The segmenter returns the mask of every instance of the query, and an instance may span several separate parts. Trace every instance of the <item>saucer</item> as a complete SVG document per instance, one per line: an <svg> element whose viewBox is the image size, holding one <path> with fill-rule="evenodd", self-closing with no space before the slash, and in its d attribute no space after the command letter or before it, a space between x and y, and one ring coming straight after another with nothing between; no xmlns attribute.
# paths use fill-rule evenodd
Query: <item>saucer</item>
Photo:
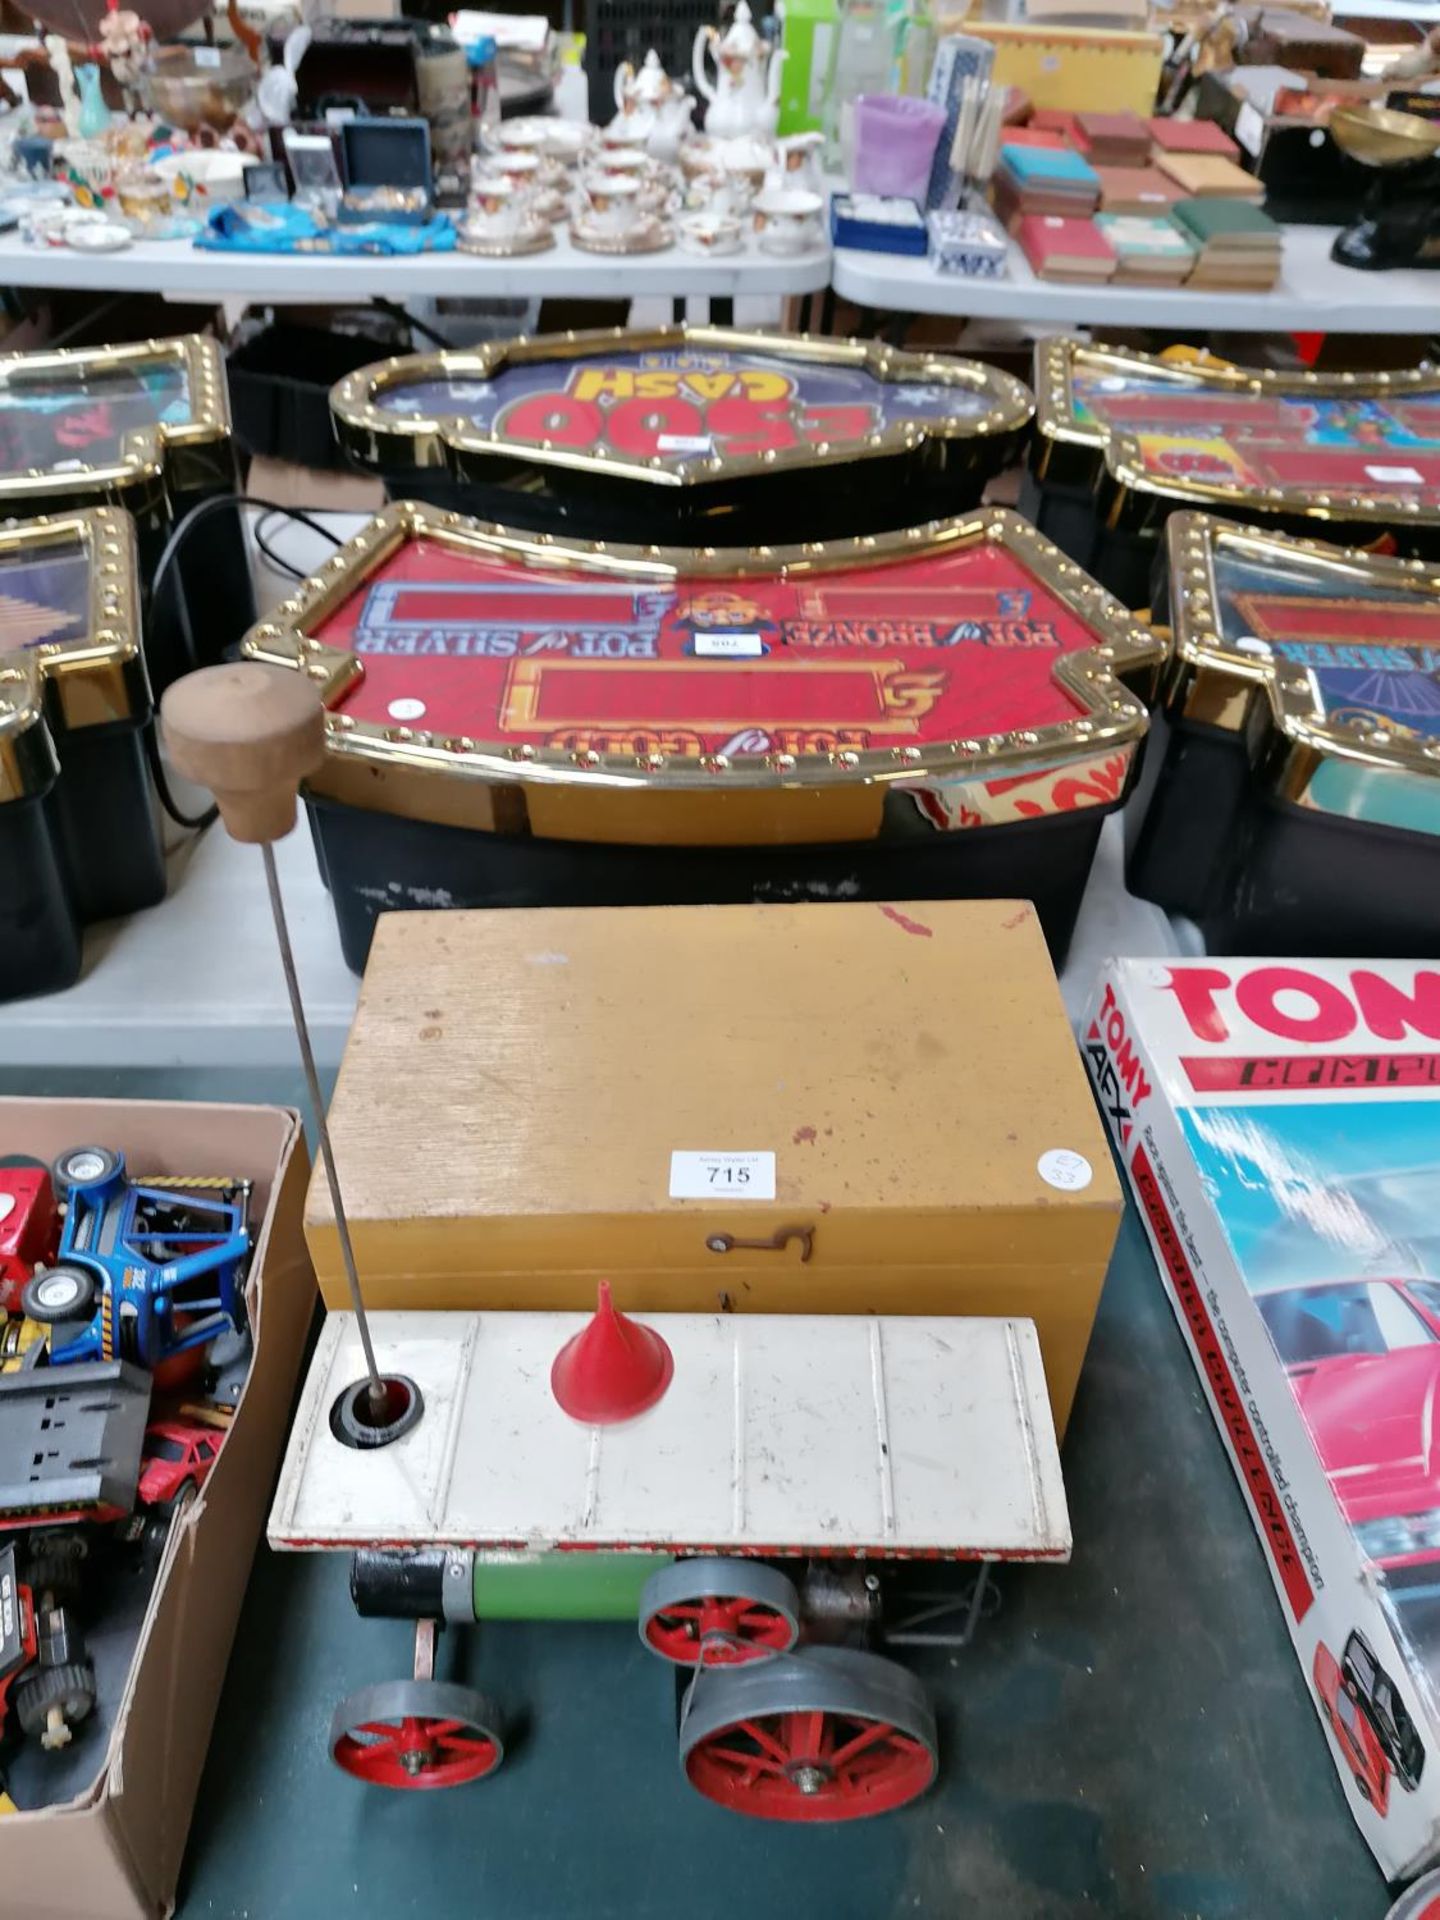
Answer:
<svg viewBox="0 0 1440 1920"><path fill-rule="evenodd" d="M461 227L457 244L460 251L486 258L505 258L536 254L555 245L555 235L549 222L537 216L525 222L516 233L506 236L491 236L476 231L468 222Z"/></svg>
<svg viewBox="0 0 1440 1920"><path fill-rule="evenodd" d="M584 215L571 222L571 237L573 244L582 250L611 255L632 255L659 251L673 244L674 235L668 223L654 215L644 215L622 233L598 231Z"/></svg>

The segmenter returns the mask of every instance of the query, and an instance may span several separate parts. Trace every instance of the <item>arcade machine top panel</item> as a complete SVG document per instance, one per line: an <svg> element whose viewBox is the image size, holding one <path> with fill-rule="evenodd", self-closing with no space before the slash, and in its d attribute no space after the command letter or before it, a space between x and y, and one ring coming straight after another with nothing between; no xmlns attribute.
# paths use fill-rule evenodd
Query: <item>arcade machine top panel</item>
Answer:
<svg viewBox="0 0 1440 1920"><path fill-rule="evenodd" d="M836 459L860 459L940 440L1020 433L1030 422L1034 402L1021 381L975 362L855 342L785 338L700 327L584 333L500 343L472 352L414 356L363 369L337 384L330 403L342 445L364 463L423 466L444 464L446 449L465 456L506 456L523 447L530 462L685 486Z"/></svg>
<svg viewBox="0 0 1440 1920"><path fill-rule="evenodd" d="M1440 569L1239 527L1197 513L1175 514L1168 524L1178 696L1192 700L1207 675L1238 693L1262 685L1285 753L1267 762L1287 797L1326 810L1368 818L1383 796L1388 799L1387 824L1440 829Z"/></svg>
<svg viewBox="0 0 1440 1920"><path fill-rule="evenodd" d="M1429 369L1352 375L1258 373L1223 365L1180 363L1058 340L1038 349L1039 430L1044 439L1103 448L1107 466L1123 485L1173 497L1271 510L1312 511L1355 518L1433 520L1440 516L1440 375Z"/></svg>
<svg viewBox="0 0 1440 1920"><path fill-rule="evenodd" d="M162 475L168 451L228 437L229 417L223 358L216 343L199 335L120 346L0 355L0 500L43 503L46 498L73 498L103 489L122 489Z"/></svg>
<svg viewBox="0 0 1440 1920"><path fill-rule="evenodd" d="M0 530L0 798L13 798L32 790L36 742L21 743L43 717L45 684L50 683L59 721L67 731L141 717L148 711L148 690L139 650L140 622L134 531L128 515L114 509L95 509L14 524Z"/></svg>
<svg viewBox="0 0 1440 1920"><path fill-rule="evenodd" d="M413 506L391 507L349 545L344 568L309 582L246 642L251 655L318 675L331 711L331 753L509 781L711 789L980 778L1009 793L1045 768L1132 750L1145 729L1144 707L1124 683L1149 688L1163 655L1160 643L1015 515L994 509L894 536L813 548L719 555L529 540ZM1035 790L1029 814L1080 803Z"/></svg>

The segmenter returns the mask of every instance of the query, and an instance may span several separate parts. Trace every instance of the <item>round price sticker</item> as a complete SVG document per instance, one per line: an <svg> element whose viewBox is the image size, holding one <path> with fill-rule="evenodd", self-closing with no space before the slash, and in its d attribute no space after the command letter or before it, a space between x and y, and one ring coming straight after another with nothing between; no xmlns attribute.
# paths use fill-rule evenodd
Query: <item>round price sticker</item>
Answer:
<svg viewBox="0 0 1440 1920"><path fill-rule="evenodd" d="M1041 1178L1049 1185L1059 1190L1071 1192L1084 1190L1093 1180L1093 1170L1089 1161L1080 1153L1064 1148L1048 1150L1039 1157L1037 1168Z"/></svg>

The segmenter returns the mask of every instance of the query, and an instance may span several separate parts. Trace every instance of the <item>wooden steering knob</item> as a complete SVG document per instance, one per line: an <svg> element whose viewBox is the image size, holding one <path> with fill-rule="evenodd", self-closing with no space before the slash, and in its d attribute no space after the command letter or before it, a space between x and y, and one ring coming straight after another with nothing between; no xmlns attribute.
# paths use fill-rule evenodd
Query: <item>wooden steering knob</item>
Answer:
<svg viewBox="0 0 1440 1920"><path fill-rule="evenodd" d="M230 836L243 843L273 843L296 825L298 784L323 761L325 740L323 704L313 684L301 673L248 661L205 667L178 680L163 695L160 707L162 737L173 766L184 777L211 790Z"/></svg>

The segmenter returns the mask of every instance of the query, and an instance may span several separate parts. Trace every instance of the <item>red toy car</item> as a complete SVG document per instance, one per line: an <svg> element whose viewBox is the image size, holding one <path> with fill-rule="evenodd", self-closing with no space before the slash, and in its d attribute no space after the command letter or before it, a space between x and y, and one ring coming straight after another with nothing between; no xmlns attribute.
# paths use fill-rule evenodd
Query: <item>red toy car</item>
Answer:
<svg viewBox="0 0 1440 1920"><path fill-rule="evenodd" d="M1440 1457L1431 1438L1440 1390L1440 1341L1433 1280L1368 1277L1288 1286L1263 1291L1255 1297L1340 1506L1366 1556L1386 1571L1440 1561Z"/></svg>
<svg viewBox="0 0 1440 1920"><path fill-rule="evenodd" d="M37 1265L49 1264L56 1256L61 1221L47 1169L41 1163L0 1165L0 1315L21 1313L21 1293Z"/></svg>
<svg viewBox="0 0 1440 1920"><path fill-rule="evenodd" d="M1360 1795L1372 1804L1383 1819L1388 1810L1390 1768L1384 1750L1358 1700L1354 1684L1323 1642L1317 1642L1312 1674L1323 1711L1342 1754L1350 1768Z"/></svg>
<svg viewBox="0 0 1440 1920"><path fill-rule="evenodd" d="M182 1420L152 1421L147 1428L142 1451L142 1465L136 1505L154 1510L173 1510L190 1490L198 1491L211 1469L225 1435L214 1427Z"/></svg>

